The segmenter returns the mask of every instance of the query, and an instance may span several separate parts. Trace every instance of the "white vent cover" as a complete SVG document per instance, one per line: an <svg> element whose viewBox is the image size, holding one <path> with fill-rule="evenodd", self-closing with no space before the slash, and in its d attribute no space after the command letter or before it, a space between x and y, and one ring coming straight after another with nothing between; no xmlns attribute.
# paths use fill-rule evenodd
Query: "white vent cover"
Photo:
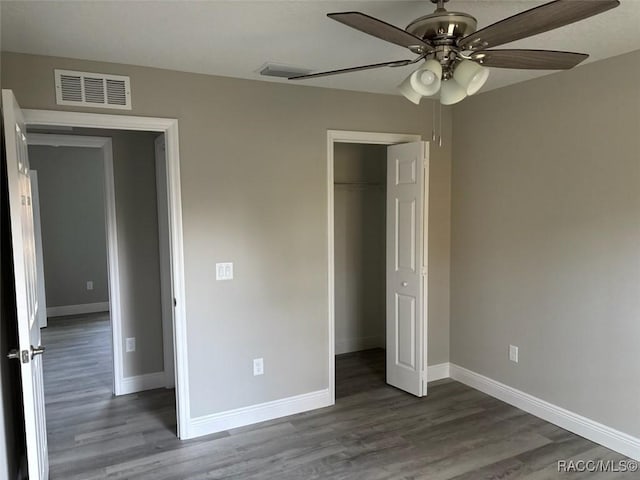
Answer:
<svg viewBox="0 0 640 480"><path fill-rule="evenodd" d="M126 76L93 73L72 71L55 69L56 101L58 105L70 105L90 107L124 109L131 110L130 78Z"/></svg>

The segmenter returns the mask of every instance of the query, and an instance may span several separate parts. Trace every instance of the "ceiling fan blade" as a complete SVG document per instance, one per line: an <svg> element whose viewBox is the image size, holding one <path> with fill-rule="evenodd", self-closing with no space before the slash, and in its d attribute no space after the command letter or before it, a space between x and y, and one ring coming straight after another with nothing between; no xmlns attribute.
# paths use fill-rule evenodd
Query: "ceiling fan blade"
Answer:
<svg viewBox="0 0 640 480"><path fill-rule="evenodd" d="M503 50L484 50L475 52L471 54L471 58L486 67L522 69L560 70L572 68L588 58L587 54L557 51L540 50L505 49Z"/></svg>
<svg viewBox="0 0 640 480"><path fill-rule="evenodd" d="M474 50L490 48L558 28L601 13L616 7L620 4L619 0L557 0L523 12L495 23L463 38L459 43L459 47L468 50Z"/></svg>
<svg viewBox="0 0 640 480"><path fill-rule="evenodd" d="M403 66L415 63L415 60L398 60L400 61L395 61L379 63L347 68L335 70L296 76L287 78L289 80L297 80L327 76L346 73L347 73L384 67L396 67Z"/></svg>
<svg viewBox="0 0 640 480"><path fill-rule="evenodd" d="M339 13L329 13L327 16L332 19L358 30L378 38L407 48L416 47L421 47L430 49L434 48L430 43L411 34L395 26L360 12L341 12Z"/></svg>

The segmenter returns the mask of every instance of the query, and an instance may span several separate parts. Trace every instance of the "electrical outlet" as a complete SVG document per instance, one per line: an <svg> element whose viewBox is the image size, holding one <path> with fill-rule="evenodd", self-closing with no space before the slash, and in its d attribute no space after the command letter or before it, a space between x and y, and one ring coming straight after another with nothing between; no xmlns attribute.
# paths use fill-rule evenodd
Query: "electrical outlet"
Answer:
<svg viewBox="0 0 640 480"><path fill-rule="evenodd" d="M134 337L128 337L130 338L126 338L126 352L135 352L136 348L136 338Z"/></svg>
<svg viewBox="0 0 640 480"><path fill-rule="evenodd" d="M254 376L263 375L264 373L264 363L263 358L258 358L253 360L253 374Z"/></svg>
<svg viewBox="0 0 640 480"><path fill-rule="evenodd" d="M509 347L509 357L510 361L517 363L518 363L518 356L519 350L517 346L511 345Z"/></svg>
<svg viewBox="0 0 640 480"><path fill-rule="evenodd" d="M90 291L94 289L93 281L87 281L86 284L86 288L89 292Z"/></svg>
<svg viewBox="0 0 640 480"><path fill-rule="evenodd" d="M233 262L227 262L225 263L216 263L216 280L233 280Z"/></svg>

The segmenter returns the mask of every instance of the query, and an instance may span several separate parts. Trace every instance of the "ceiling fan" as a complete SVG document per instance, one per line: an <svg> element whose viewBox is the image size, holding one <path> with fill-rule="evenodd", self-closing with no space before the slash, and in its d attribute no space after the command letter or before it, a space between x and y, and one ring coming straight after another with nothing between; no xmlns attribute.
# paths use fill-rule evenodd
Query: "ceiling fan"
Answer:
<svg viewBox="0 0 640 480"><path fill-rule="evenodd" d="M355 29L391 43L407 48L418 56L414 59L385 62L290 77L289 80L299 80L385 67L398 67L425 62L399 85L400 92L412 102L418 104L422 97L431 97L440 92L440 103L447 105L454 104L479 91L489 76L488 67L518 69L560 70L573 68L587 58L588 54L546 50L492 49L497 46L555 29L604 12L618 6L620 0L556 0L522 12L476 31L477 20L468 13L447 11L443 6L449 0L431 0L437 7L434 13L415 19L403 30L395 26L360 12L328 13L328 17Z"/></svg>

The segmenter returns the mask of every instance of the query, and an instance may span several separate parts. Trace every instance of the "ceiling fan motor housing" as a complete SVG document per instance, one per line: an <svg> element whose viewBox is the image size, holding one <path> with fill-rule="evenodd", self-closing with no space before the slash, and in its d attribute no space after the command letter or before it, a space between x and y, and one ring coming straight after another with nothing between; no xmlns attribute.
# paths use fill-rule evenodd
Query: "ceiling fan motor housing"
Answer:
<svg viewBox="0 0 640 480"><path fill-rule="evenodd" d="M477 25L477 20L472 16L468 14L459 12L450 12L443 9L438 9L432 14L421 17L413 21L406 27L406 31L418 37L429 41L434 45L456 45L458 40L476 31Z"/></svg>
<svg viewBox="0 0 640 480"><path fill-rule="evenodd" d="M435 58L443 65L443 78L448 80L452 75L456 62L460 60L457 44L460 39L476 31L477 25L477 20L469 14L458 12L451 12L439 7L434 13L416 19L407 26L406 31L420 38L427 40L435 48L426 58ZM414 53L425 53L420 50Z"/></svg>

